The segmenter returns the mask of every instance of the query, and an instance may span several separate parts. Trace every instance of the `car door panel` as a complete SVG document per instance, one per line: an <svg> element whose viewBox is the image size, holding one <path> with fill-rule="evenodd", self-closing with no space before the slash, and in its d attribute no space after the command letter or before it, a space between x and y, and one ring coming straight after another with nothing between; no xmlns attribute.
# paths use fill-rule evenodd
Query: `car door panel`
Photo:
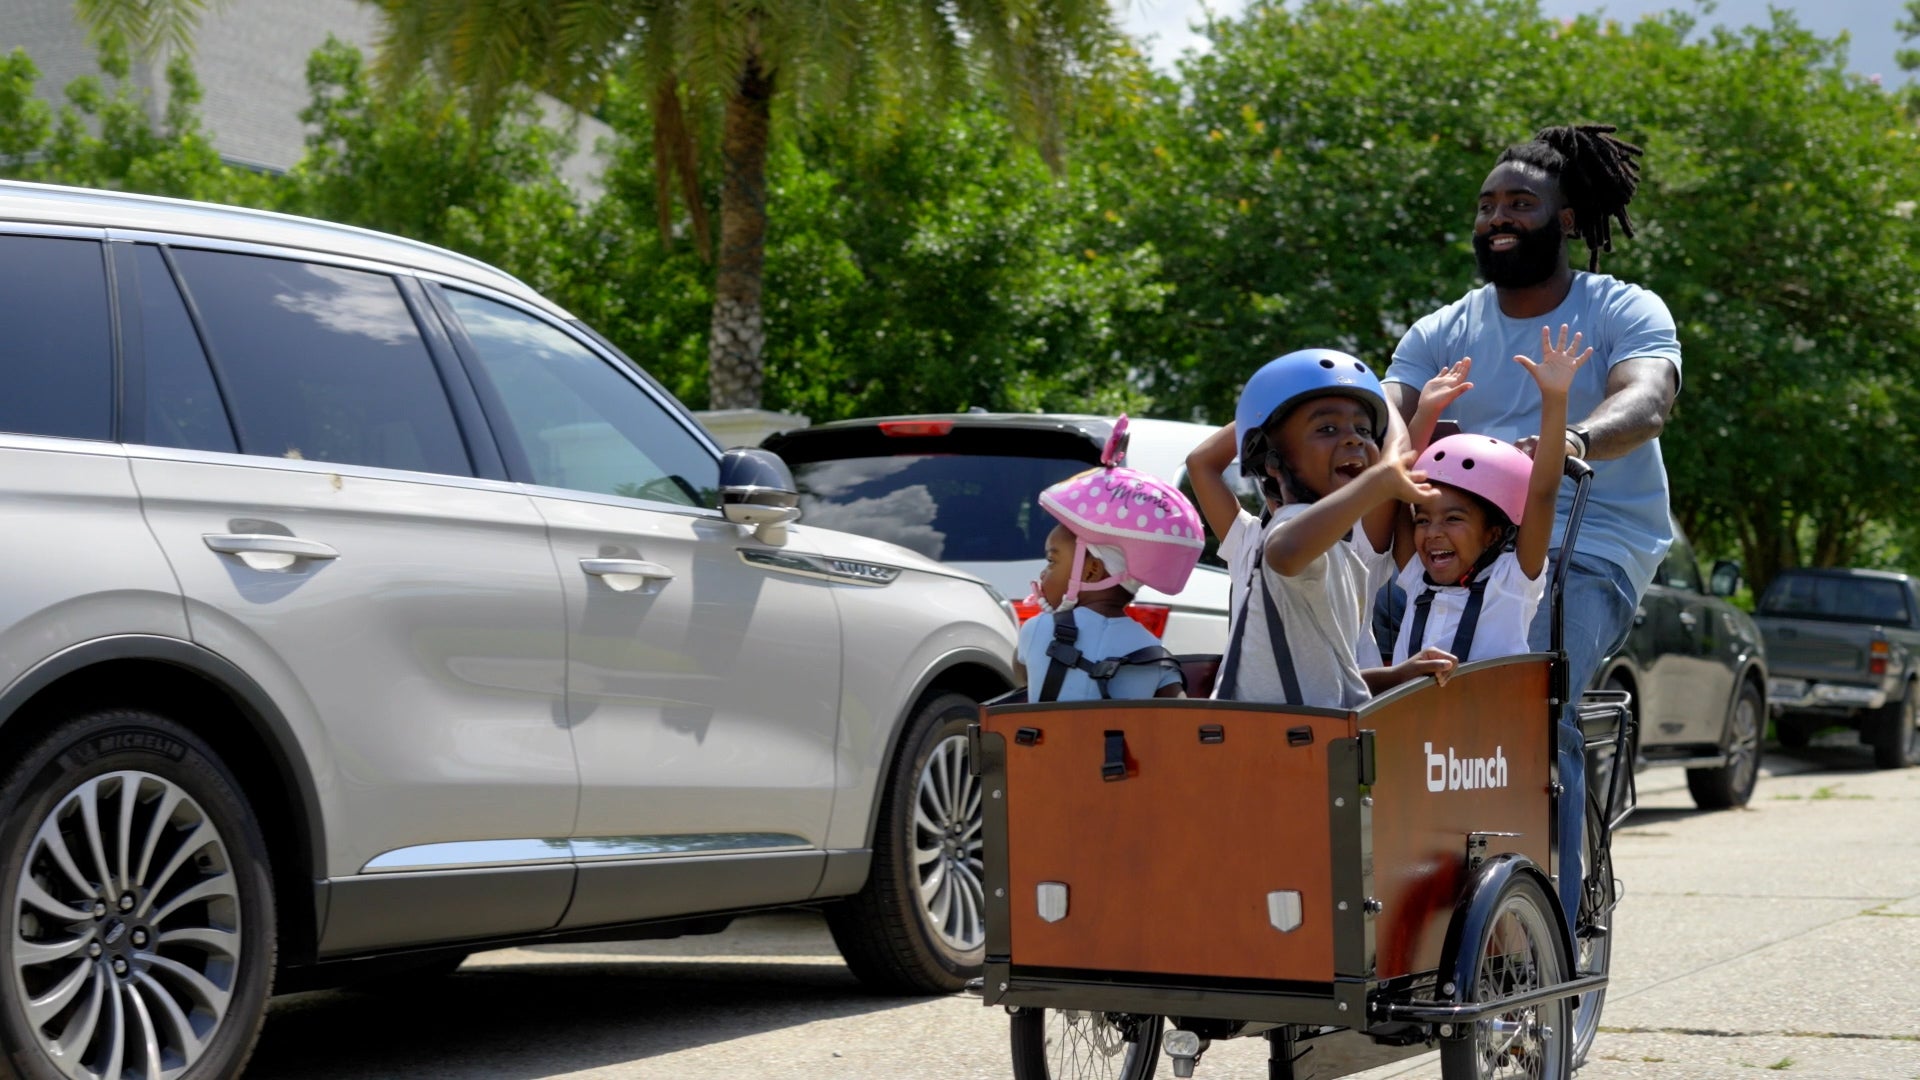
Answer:
<svg viewBox="0 0 1920 1080"><path fill-rule="evenodd" d="M443 288L434 295L496 432L511 474L525 482L551 535L551 557L565 591L568 634L566 719L577 755L582 787L572 843L582 876L566 925L587 925L804 899L816 884L835 791L841 639L832 588L817 579L777 573L742 560L741 549L766 546L717 514L718 456L677 411L655 397L615 359L534 311L462 289ZM756 873L731 864L742 859L770 867Z"/></svg>
<svg viewBox="0 0 1920 1080"><path fill-rule="evenodd" d="M739 558L738 547L755 543L718 518L543 496L534 501L549 525L569 611L568 720L580 758L582 790L576 837L688 837L730 834L740 847L820 846L832 798L840 652L836 610L830 584L762 571ZM656 563L673 574L623 591L581 565L598 559Z"/></svg>
<svg viewBox="0 0 1920 1080"><path fill-rule="evenodd" d="M124 285L144 359L176 369L172 378L147 378L149 431L194 436L129 449L135 481L150 525L185 594L194 639L265 681L316 745L305 748L316 769L328 826L324 873L349 878L396 850L482 839L565 838L570 833L579 784L564 721L564 612L543 523L525 492L506 482L474 479L443 382L398 284L388 275L357 268L220 250L131 245ZM217 383L224 406L211 413L171 408L160 397ZM242 453L194 449L208 418L232 418L232 439ZM199 363L214 378L201 384L176 376Z"/></svg>

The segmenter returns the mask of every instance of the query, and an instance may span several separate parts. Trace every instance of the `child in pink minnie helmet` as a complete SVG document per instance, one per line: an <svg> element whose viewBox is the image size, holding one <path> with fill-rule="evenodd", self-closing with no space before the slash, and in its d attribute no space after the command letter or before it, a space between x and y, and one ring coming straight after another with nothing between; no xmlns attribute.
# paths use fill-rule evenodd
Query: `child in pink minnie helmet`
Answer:
<svg viewBox="0 0 1920 1080"><path fill-rule="evenodd" d="M1401 566L1398 580L1409 602L1394 649L1395 664L1424 649L1442 648L1460 662L1529 652L1528 631L1546 588L1545 566L1564 460L1567 396L1573 377L1594 352L1563 324L1557 346L1548 327L1542 327L1541 361L1517 354L1513 361L1526 367L1542 393L1542 436L1531 457L1513 445L1486 435L1457 434L1426 444L1443 409L1470 388L1471 357L1445 368L1424 386L1409 431L1416 447L1424 447L1415 466L1440 493L1411 507L1396 539L1395 555Z"/></svg>
<svg viewBox="0 0 1920 1080"><path fill-rule="evenodd" d="M1180 665L1152 633L1125 613L1126 606L1142 583L1169 594L1181 591L1198 560L1204 544L1198 515L1181 491L1162 480L1123 466L1127 423L1122 415L1107 443L1102 465L1055 484L1041 493L1039 503L1060 522L1046 539L1044 568L1030 599L1044 609L1021 627L1017 655L1026 673L1039 678L1028 686L1030 702L1184 696Z"/></svg>

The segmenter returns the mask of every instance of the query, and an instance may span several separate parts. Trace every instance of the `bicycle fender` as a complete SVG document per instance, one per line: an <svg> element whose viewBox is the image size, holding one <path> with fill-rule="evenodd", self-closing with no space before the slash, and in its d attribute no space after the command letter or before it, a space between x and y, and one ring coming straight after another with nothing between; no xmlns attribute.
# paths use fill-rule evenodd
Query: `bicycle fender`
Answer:
<svg viewBox="0 0 1920 1080"><path fill-rule="evenodd" d="M1510 852L1489 858L1474 872L1456 906L1444 939L1441 955L1442 975L1439 999L1462 1002L1473 982L1473 965L1477 959L1464 944L1479 941L1494 916L1498 898L1509 881L1520 874L1534 877L1549 898L1556 931L1570 965L1578 961L1567 918L1550 877L1526 856Z"/></svg>

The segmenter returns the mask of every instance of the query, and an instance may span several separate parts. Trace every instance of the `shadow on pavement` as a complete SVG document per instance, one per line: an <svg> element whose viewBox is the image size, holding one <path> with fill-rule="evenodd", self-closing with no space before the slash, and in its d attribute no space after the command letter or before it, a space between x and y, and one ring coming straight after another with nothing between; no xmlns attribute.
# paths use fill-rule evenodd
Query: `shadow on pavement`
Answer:
<svg viewBox="0 0 1920 1080"><path fill-rule="evenodd" d="M275 999L247 1076L251 1080L339 1079L348 1077L515 1078L522 1080L626 1062L806 1023L912 1006L923 999L878 996L864 989L840 964L639 959L490 965L482 953L452 976L411 987L406 994L324 990Z"/></svg>

